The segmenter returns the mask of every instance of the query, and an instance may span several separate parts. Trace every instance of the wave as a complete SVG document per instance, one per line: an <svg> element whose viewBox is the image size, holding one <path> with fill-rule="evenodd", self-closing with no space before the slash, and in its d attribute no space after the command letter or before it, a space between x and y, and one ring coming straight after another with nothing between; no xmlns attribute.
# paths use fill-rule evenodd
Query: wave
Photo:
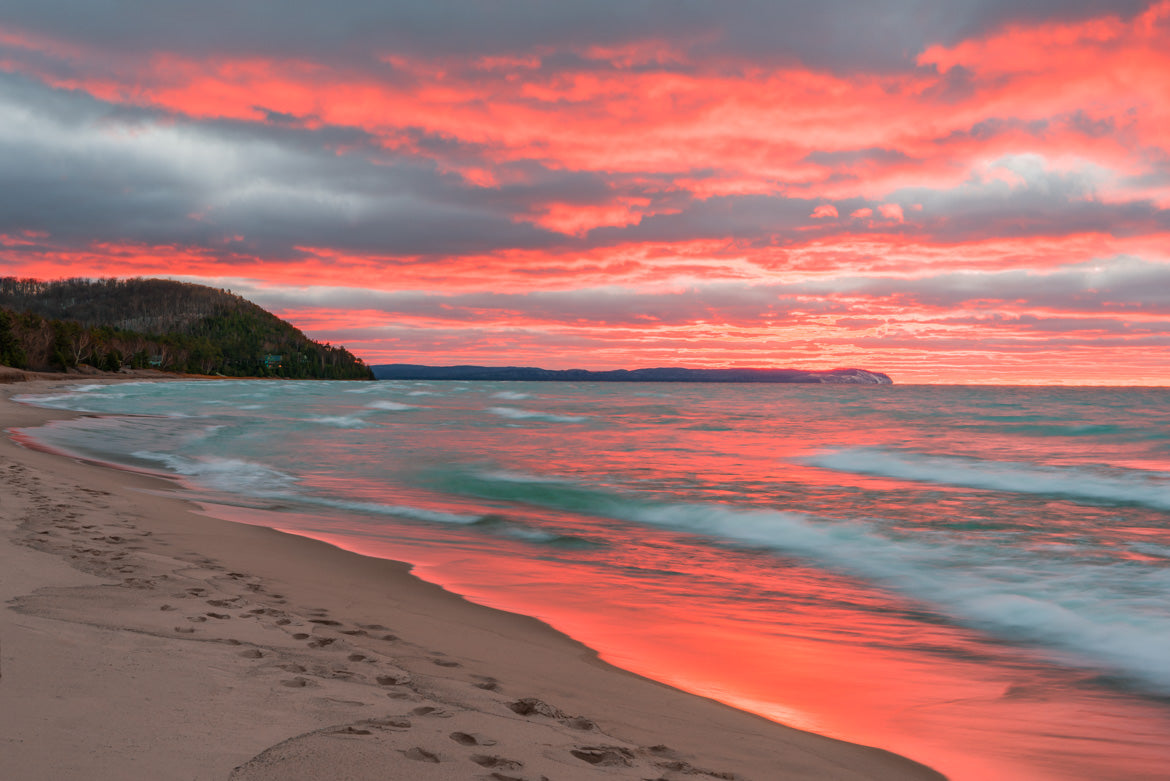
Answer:
<svg viewBox="0 0 1170 781"><path fill-rule="evenodd" d="M1170 619L1165 612L1164 595L1170 592L1170 568L1131 562L1090 563L1079 557L965 541L942 535L899 536L878 522L831 520L782 510L741 508L723 504L659 503L597 490L573 481L498 472L467 472L450 476L450 486L462 492L486 498L527 503L679 531L801 558L843 573L862 577L934 607L950 618L1009 640L1042 646L1068 663L1106 668L1170 695Z"/></svg>
<svg viewBox="0 0 1170 781"><path fill-rule="evenodd" d="M367 428L370 424L359 416L350 415L350 416L341 415L339 416L321 416L308 418L309 422L330 426L338 428L352 429Z"/></svg>
<svg viewBox="0 0 1170 781"><path fill-rule="evenodd" d="M851 448L822 453L802 459L802 463L838 471L1014 493L1053 495L1074 499L1123 504L1138 504L1161 510L1170 510L1170 476L1160 472L1111 468L1106 473L1081 467L1040 466L1026 463L982 460L964 457L931 455L875 448Z"/></svg>
<svg viewBox="0 0 1170 781"><path fill-rule="evenodd" d="M133 458L160 464L173 473L192 478L204 486L228 493L240 493L260 498L275 499L286 499L295 491L296 477L256 462L231 458L200 457L192 458L162 452L139 450L130 454Z"/></svg>
<svg viewBox="0 0 1170 781"><path fill-rule="evenodd" d="M509 391L500 391L491 395L492 398L496 398L508 400L520 400L530 398L532 394Z"/></svg>
<svg viewBox="0 0 1170 781"><path fill-rule="evenodd" d="M487 532L529 543L572 549L593 549L605 547L603 543L576 535L565 534L538 528L513 521L495 513L482 516L474 525Z"/></svg>
<svg viewBox="0 0 1170 781"><path fill-rule="evenodd" d="M365 405L366 408L387 411L400 411L412 409L416 409L415 405L410 405L392 401L384 400L382 401L375 401Z"/></svg>
<svg viewBox="0 0 1170 781"><path fill-rule="evenodd" d="M552 422L580 422L586 420L588 416L569 416L510 407L489 407L487 411L498 416L516 420L536 420Z"/></svg>
<svg viewBox="0 0 1170 781"><path fill-rule="evenodd" d="M421 521L470 525L482 520L480 515L459 514L400 504L387 504L312 495L301 491L296 477L259 463L240 459L207 457L189 458L168 453L149 451L138 451L130 455L141 460L160 464L171 472L191 478L201 486L224 493L242 495L254 498L361 513L392 516Z"/></svg>
<svg viewBox="0 0 1170 781"><path fill-rule="evenodd" d="M103 388L108 386L80 386L89 389L82 392L81 388L58 394L24 394L13 396L13 401L39 407L82 412L95 412L100 411L93 407L93 403L99 401L125 398L127 394L122 392L94 394L93 390Z"/></svg>
<svg viewBox="0 0 1170 781"><path fill-rule="evenodd" d="M483 516L453 513L406 505L395 505L313 496L300 495L293 498L300 503L329 508L380 515L387 515L421 521L465 525L476 524Z"/></svg>

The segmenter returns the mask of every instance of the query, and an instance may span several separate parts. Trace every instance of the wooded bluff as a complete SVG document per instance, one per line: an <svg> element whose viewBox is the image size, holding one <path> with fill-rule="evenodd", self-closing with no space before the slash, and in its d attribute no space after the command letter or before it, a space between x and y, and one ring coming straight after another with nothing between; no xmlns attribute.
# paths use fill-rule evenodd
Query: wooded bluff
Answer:
<svg viewBox="0 0 1170 781"><path fill-rule="evenodd" d="M0 279L0 365L33 370L67 370L87 365L107 371L148 368L209 375L339 379L374 379L367 365L344 348L313 341L289 323L249 301L226 290L162 279L74 279L50 282L6 277Z"/></svg>

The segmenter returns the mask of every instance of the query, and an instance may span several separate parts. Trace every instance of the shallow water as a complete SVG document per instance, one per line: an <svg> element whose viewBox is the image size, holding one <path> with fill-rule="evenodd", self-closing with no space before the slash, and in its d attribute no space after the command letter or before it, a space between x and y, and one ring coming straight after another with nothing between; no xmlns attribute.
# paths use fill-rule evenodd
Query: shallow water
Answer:
<svg viewBox="0 0 1170 781"><path fill-rule="evenodd" d="M958 779L1170 778L1170 390L1138 389L652 384L223 382L93 385L26 401L101 414L25 432L48 446L127 466L178 475L220 515L313 536L359 552L413 562L419 574L482 603L540 617L627 669L797 726L902 753Z"/></svg>

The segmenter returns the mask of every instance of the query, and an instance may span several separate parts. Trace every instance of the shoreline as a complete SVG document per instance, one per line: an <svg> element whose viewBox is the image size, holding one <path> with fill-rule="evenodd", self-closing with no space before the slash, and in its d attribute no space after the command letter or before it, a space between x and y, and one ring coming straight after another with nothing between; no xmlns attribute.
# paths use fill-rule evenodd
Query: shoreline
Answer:
<svg viewBox="0 0 1170 781"><path fill-rule="evenodd" d="M9 397L81 382L117 382L115 378L64 376L0 386L0 483L0 597L7 603L0 618L0 776L17 778L183 778L284 779L328 777L428 779L725 778L939 779L942 775L896 754L803 732L621 670L599 660L592 650L535 619L480 606L413 576L407 564L362 556L311 539L203 515L167 481L19 446L6 431L77 415L13 403Z"/></svg>

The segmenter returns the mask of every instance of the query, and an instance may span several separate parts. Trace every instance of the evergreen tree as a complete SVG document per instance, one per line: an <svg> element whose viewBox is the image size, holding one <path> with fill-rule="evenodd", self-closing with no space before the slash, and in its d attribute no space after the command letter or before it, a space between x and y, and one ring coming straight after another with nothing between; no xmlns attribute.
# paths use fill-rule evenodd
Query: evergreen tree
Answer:
<svg viewBox="0 0 1170 781"><path fill-rule="evenodd" d="M0 308L0 364L16 368L25 368L27 364L27 357L24 349L15 331L16 321L12 314Z"/></svg>

